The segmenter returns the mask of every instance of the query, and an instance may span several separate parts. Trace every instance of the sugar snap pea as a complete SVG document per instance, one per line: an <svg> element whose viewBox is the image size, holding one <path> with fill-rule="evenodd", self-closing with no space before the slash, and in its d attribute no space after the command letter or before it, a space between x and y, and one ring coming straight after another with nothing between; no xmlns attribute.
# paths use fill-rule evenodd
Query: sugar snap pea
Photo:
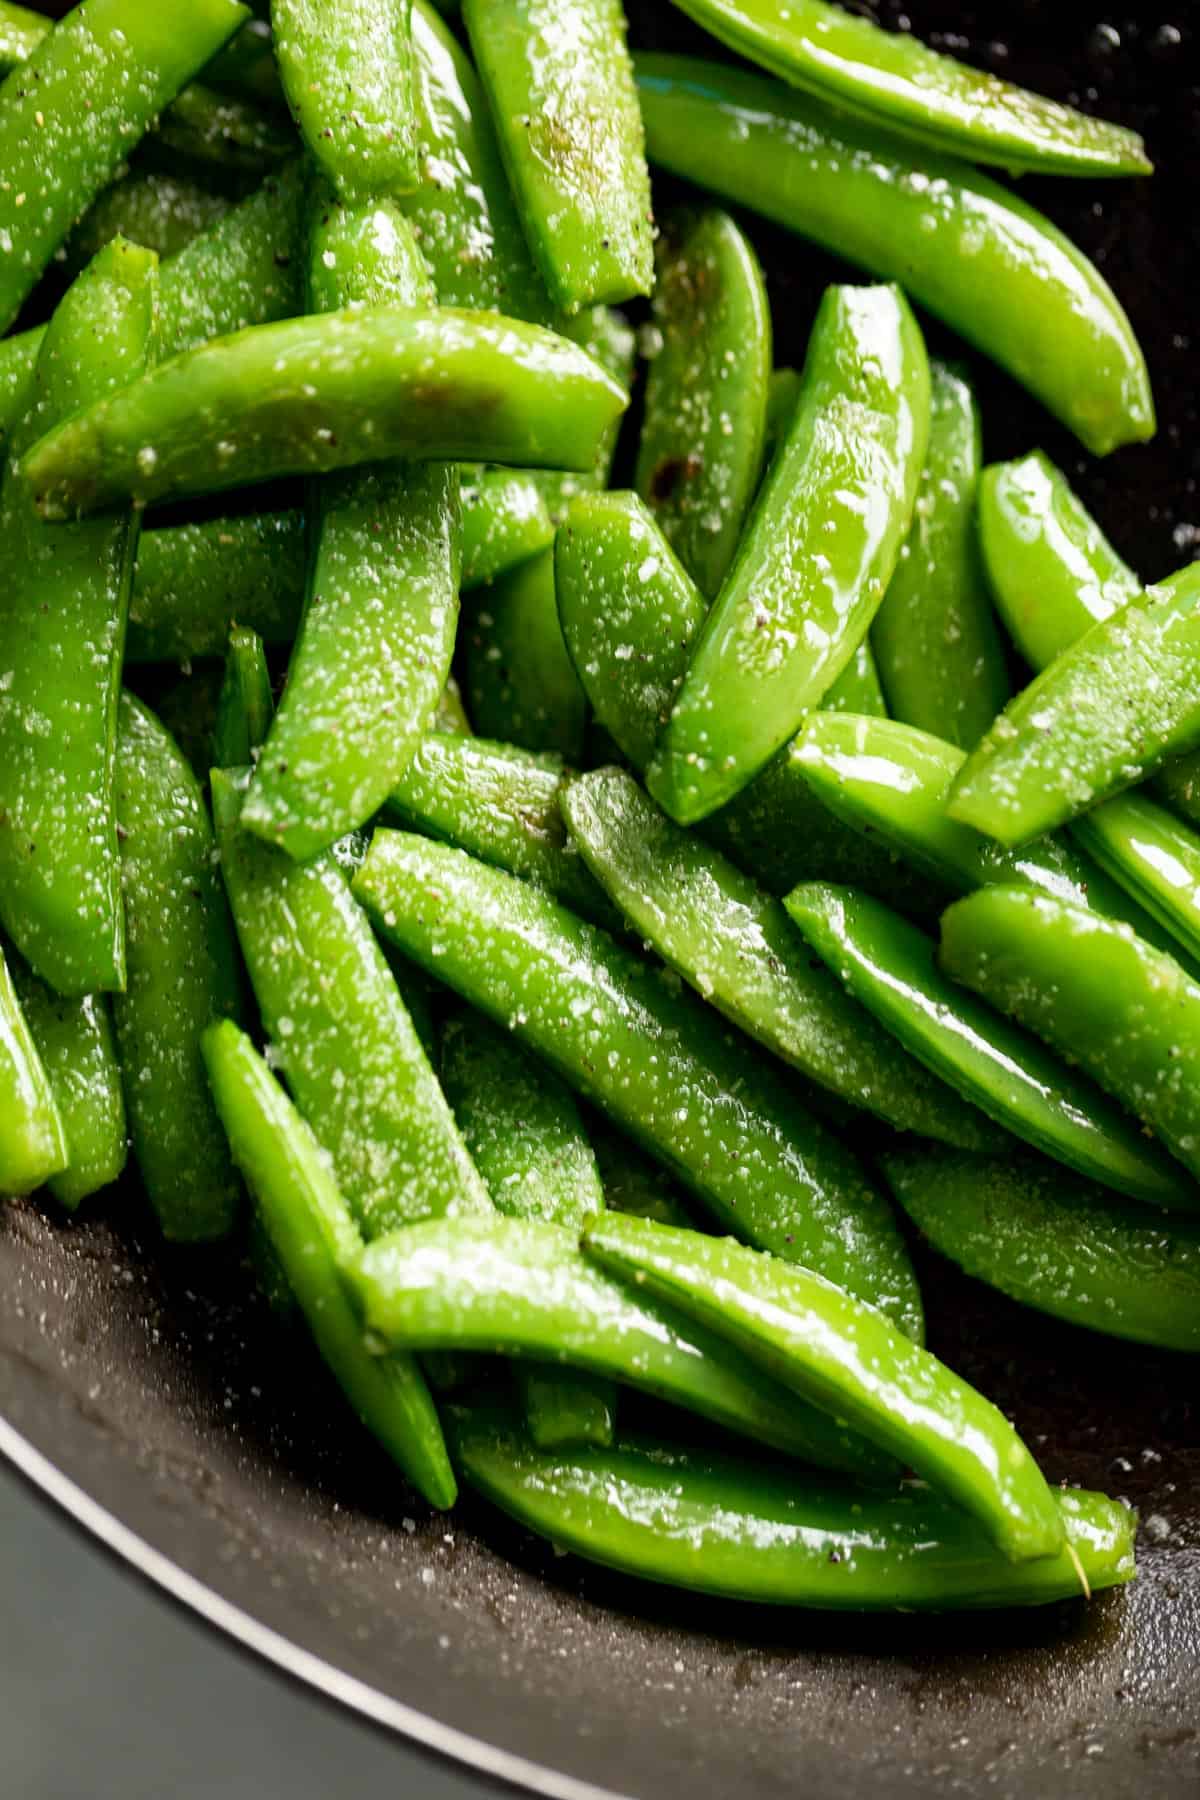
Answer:
<svg viewBox="0 0 1200 1800"><path fill-rule="evenodd" d="M433 1507L449 1508L456 1500L456 1486L433 1402L414 1358L400 1355L378 1356L369 1350L342 1283L341 1266L353 1257L361 1244L349 1211L316 1140L246 1036L229 1020L205 1031L202 1048L214 1099L236 1160L254 1197L257 1215L321 1353L358 1416Z"/></svg>
<svg viewBox="0 0 1200 1800"><path fill-rule="evenodd" d="M1000 1411L875 1309L849 1296L818 1274L734 1243L626 1217L602 1215L589 1220L580 1242L587 1257L731 1342L775 1380L849 1424L971 1514L1001 1551L1014 1562L1054 1555L1064 1543L1061 1515L1032 1455Z"/></svg>
<svg viewBox="0 0 1200 1800"><path fill-rule="evenodd" d="M462 472L462 569L460 585L463 592L490 583L554 544L554 529L541 490L531 474L502 469L478 469Z"/></svg>
<svg viewBox="0 0 1200 1800"><path fill-rule="evenodd" d="M305 519L300 512L282 512L224 518L142 532L138 544L125 653L127 663L188 660L222 654L234 622L255 631L269 645L290 643L298 627L303 600L306 560Z"/></svg>
<svg viewBox="0 0 1200 1800"><path fill-rule="evenodd" d="M759 75L674 55L639 55L635 61L650 159L813 240L885 280L901 281L911 296L1024 384L1097 455L1154 435L1154 408L1145 361L1121 306L1099 272L1048 220L1022 199L964 163L916 150Z"/></svg>
<svg viewBox="0 0 1200 1800"><path fill-rule="evenodd" d="M843 1486L798 1485L788 1469L718 1452L665 1446L656 1439L623 1435L619 1448L576 1452L569 1458L536 1450L502 1410L452 1407L445 1421L452 1454L464 1479L526 1527L584 1558L648 1580L737 1600L843 1611L937 1611L1041 1605L1080 1596L1082 1575L1090 1593L1134 1580L1135 1513L1102 1495L1072 1490L1055 1493L1066 1542L1057 1555L1014 1564L997 1551L973 1519L919 1483L906 1483L894 1493L849 1495Z"/></svg>
<svg viewBox="0 0 1200 1800"><path fill-rule="evenodd" d="M52 1175L66 1170L69 1154L66 1135L49 1077L21 1007L4 950L0 944L0 1194L19 1195L35 1190Z"/></svg>
<svg viewBox="0 0 1200 1800"><path fill-rule="evenodd" d="M175 255L230 212L232 201L191 179L159 171L132 172L106 189L74 228L63 249L64 267L73 277L117 235L153 250L163 259Z"/></svg>
<svg viewBox="0 0 1200 1800"><path fill-rule="evenodd" d="M1034 1156L998 1159L916 1148L885 1153L880 1161L894 1196L930 1243L973 1276L1024 1304L1078 1326L1163 1349L1200 1352L1200 1222L1180 1215L1157 1216Z"/></svg>
<svg viewBox="0 0 1200 1800"><path fill-rule="evenodd" d="M1130 892L1164 933L1150 932L1127 912L1113 914L1133 923L1142 938L1161 949L1169 949L1195 973L1200 957L1200 836L1144 794L1136 791L1121 795L1073 822L1072 833L1097 864Z"/></svg>
<svg viewBox="0 0 1200 1800"><path fill-rule="evenodd" d="M605 934L527 885L442 845L379 830L353 888L384 936L515 1035L675 1173L722 1222L748 1240L806 1262L892 1313L908 1331L920 1333L921 1311L916 1281L893 1219L850 1154L808 1115L774 1070L742 1041L735 1041L703 1005Z"/></svg>
<svg viewBox="0 0 1200 1800"><path fill-rule="evenodd" d="M647 774L649 790L670 815L685 825L706 817L744 788L786 742L846 665L877 612L911 523L929 433L929 368L921 334L903 296L895 288L829 288L813 328L798 407L757 500L732 568L700 635Z"/></svg>
<svg viewBox="0 0 1200 1800"><path fill-rule="evenodd" d="M1037 1041L959 989L937 969L934 942L869 896L814 883L794 889L784 903L801 932L856 997L901 1038L912 1053L1000 1124L1068 1166L1149 1205L1188 1206L1193 1191L1173 1161L1140 1134L1134 1122L1093 1085L1048 1054ZM1032 890L987 888L973 899L999 892L1033 894Z"/></svg>
<svg viewBox="0 0 1200 1800"><path fill-rule="evenodd" d="M285 94L312 157L340 194L351 200L417 188L420 176L414 84L411 0L271 0L271 17L276 59Z"/></svg>
<svg viewBox="0 0 1200 1800"><path fill-rule="evenodd" d="M653 284L652 211L640 113L625 41L626 23L620 0L464 0L463 17L482 82L487 91L500 148L531 247L553 301L568 313L597 302L618 302L649 293Z"/></svg>
<svg viewBox="0 0 1200 1800"><path fill-rule="evenodd" d="M261 177L296 153L296 137L285 119L245 97L216 91L203 82L191 82L161 115L152 141L146 146L152 160L176 161L229 179ZM160 149L169 153L165 159L158 156Z"/></svg>
<svg viewBox="0 0 1200 1800"><path fill-rule="evenodd" d="M715 599L735 552L762 470L771 356L771 319L761 272L752 247L730 215L714 209L675 218L658 241L654 317L662 341L649 366L635 484L689 574L708 599Z"/></svg>
<svg viewBox="0 0 1200 1800"><path fill-rule="evenodd" d="M635 363L636 337L623 314L608 306L597 306L558 322L558 327L593 358L629 395ZM554 526L560 527L574 498L582 494L601 491L608 486L622 421L616 416L598 438L595 454L588 468L581 471L533 471L532 478L541 491Z"/></svg>
<svg viewBox="0 0 1200 1800"><path fill-rule="evenodd" d="M220 770L249 764L267 738L274 710L271 681L262 641L254 632L240 626L231 630L214 729L214 763Z"/></svg>
<svg viewBox="0 0 1200 1800"><path fill-rule="evenodd" d="M554 554L549 550L517 566L476 596L463 621L463 664L467 703L476 728L486 736L530 750L557 752L576 762L582 757L587 719L586 697L564 643L557 607Z"/></svg>
<svg viewBox="0 0 1200 1800"><path fill-rule="evenodd" d="M859 645L840 675L827 691L822 701L823 708L834 713L849 713L866 717L887 718L888 710L870 640L866 638Z"/></svg>

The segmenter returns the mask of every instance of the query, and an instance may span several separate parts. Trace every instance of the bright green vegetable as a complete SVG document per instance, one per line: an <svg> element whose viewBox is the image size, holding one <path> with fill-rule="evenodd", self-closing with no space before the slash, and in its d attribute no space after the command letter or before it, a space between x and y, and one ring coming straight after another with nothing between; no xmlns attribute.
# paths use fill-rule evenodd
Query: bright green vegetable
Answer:
<svg viewBox="0 0 1200 1800"><path fill-rule="evenodd" d="M505 469L482 469L462 472L462 571L460 585L463 592L493 582L554 544L554 531L543 495L532 475Z"/></svg>
<svg viewBox="0 0 1200 1800"><path fill-rule="evenodd" d="M105 191L75 227L64 248L65 268L74 276L115 237L120 236L156 252L163 259L175 256L230 212L231 201L186 178L158 171L128 174Z"/></svg>
<svg viewBox="0 0 1200 1800"><path fill-rule="evenodd" d="M188 165L195 165L217 178L262 177L295 153L297 139L285 120L249 99L218 92L198 81L188 85L160 118L150 149L174 154L162 160L179 159Z"/></svg>
<svg viewBox="0 0 1200 1800"><path fill-rule="evenodd" d="M869 637L863 640L842 672L823 697L822 707L831 712L886 719L888 710Z"/></svg>
<svg viewBox="0 0 1200 1800"><path fill-rule="evenodd" d="M475 597L465 619L463 662L467 701L476 729L486 736L532 751L560 753L576 763L582 757L587 716L587 700L565 646L557 609L554 555L549 550L513 569Z"/></svg>
<svg viewBox="0 0 1200 1800"><path fill-rule="evenodd" d="M305 185L303 164L298 160L268 177L259 189L179 253L164 268L161 282L160 355L165 359L232 332L293 317L304 310L303 210Z"/></svg>
<svg viewBox="0 0 1200 1800"><path fill-rule="evenodd" d="M261 639L254 632L242 627L234 627L231 632L214 730L214 764L219 769L236 768L250 763L267 738L274 710L270 676Z"/></svg>
<svg viewBox="0 0 1200 1800"><path fill-rule="evenodd" d="M1123 794L1073 822L1072 833L1087 852L1110 876L1122 883L1170 937L1164 940L1133 922L1143 938L1161 948L1173 949L1178 960L1200 963L1200 836L1140 792Z"/></svg>
<svg viewBox="0 0 1200 1800"><path fill-rule="evenodd" d="M417 135L410 0L271 0L271 18L276 58L284 92L312 157L340 194L351 200L417 188L421 177Z"/></svg>
<svg viewBox="0 0 1200 1800"><path fill-rule="evenodd" d="M563 333L590 355L629 396L635 367L636 337L623 314L608 306L596 306L558 324ZM603 491L608 487L622 421L616 416L598 439L595 454L587 470L571 472L534 471L532 478L541 491L555 529L562 524L574 499L583 494Z"/></svg>
<svg viewBox="0 0 1200 1800"><path fill-rule="evenodd" d="M21 1008L2 946L0 946L0 1194L19 1195L36 1189L51 1176L67 1169L69 1151L64 1126L56 1103L51 1082Z"/></svg>
<svg viewBox="0 0 1200 1800"><path fill-rule="evenodd" d="M801 391L801 375L793 368L785 366L774 369L769 382L764 453L764 471L768 468L775 453L786 437Z"/></svg>
<svg viewBox="0 0 1200 1800"><path fill-rule="evenodd" d="M302 607L306 564L305 524L303 514L286 512L218 519L144 532L139 538L126 645L126 662L184 661L222 654L234 623L253 630L269 645L289 643L297 631Z"/></svg>

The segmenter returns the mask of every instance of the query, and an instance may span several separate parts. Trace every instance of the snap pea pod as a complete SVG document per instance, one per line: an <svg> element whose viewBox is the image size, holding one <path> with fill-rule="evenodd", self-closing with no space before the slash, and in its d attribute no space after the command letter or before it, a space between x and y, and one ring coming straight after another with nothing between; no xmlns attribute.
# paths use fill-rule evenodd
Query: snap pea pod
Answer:
<svg viewBox="0 0 1200 1800"><path fill-rule="evenodd" d="M1190 1206L1194 1191L1177 1165L1139 1132L1135 1123L1101 1091L1044 1050L1040 1043L954 985L937 967L934 942L869 896L820 884L806 884L785 898L785 906L807 941L865 1006L898 1035L910 1052L1000 1124L1055 1159L1131 1197L1156 1206ZM1018 889L982 889L978 897Z"/></svg>
<svg viewBox="0 0 1200 1800"><path fill-rule="evenodd" d="M207 167L217 176L261 177L296 153L297 139L287 120L244 97L217 92L202 82L191 82L161 115L149 150L164 149L190 166Z"/></svg>
<svg viewBox="0 0 1200 1800"><path fill-rule="evenodd" d="M125 983L124 924L113 791L118 688L139 520L126 507L100 518L47 530L10 471L0 498L0 541L6 561L5 602L0 614L0 888L0 922L40 977L66 996L118 989ZM151 358L158 260L153 253L116 239L69 289L50 323L39 354L30 408L14 435L13 454L19 454L42 430L138 376Z"/></svg>
<svg viewBox="0 0 1200 1800"><path fill-rule="evenodd" d="M271 20L276 58L284 92L311 156L337 191L350 201L415 189L421 180L414 87L411 0L271 0Z"/></svg>
<svg viewBox="0 0 1200 1800"><path fill-rule="evenodd" d="M602 1215L589 1220L580 1239L585 1255L616 1277L629 1282L736 1346L752 1363L809 1402L845 1421L972 1515L997 1547L1014 1562L1054 1555L1065 1541L1061 1516L1040 1469L1010 1423L996 1407L871 1306L862 1304L817 1274L737 1244L626 1217Z"/></svg>
<svg viewBox="0 0 1200 1800"><path fill-rule="evenodd" d="M489 100L501 152L532 252L554 303L568 313L598 302L618 302L650 293L653 285L653 217L640 114L626 43L626 23L620 0L465 0L463 17L478 70Z"/></svg>
<svg viewBox="0 0 1200 1800"><path fill-rule="evenodd" d="M214 729L214 763L218 769L237 768L251 763L267 738L274 710L271 682L262 641L254 632L242 627L234 627L231 631Z"/></svg>
<svg viewBox="0 0 1200 1800"><path fill-rule="evenodd" d="M815 241L882 279L902 282L908 295L1013 374L1098 456L1154 434L1155 416L1146 363L1120 304L1094 265L1033 207L967 164L917 150L756 74L688 58L639 54L635 62L650 159Z"/></svg>
<svg viewBox="0 0 1200 1800"><path fill-rule="evenodd" d="M0 71L6 74L14 67L28 59L51 28L50 22L44 15L6 0L0 8Z"/></svg>
<svg viewBox="0 0 1200 1800"><path fill-rule="evenodd" d="M888 711L870 638L862 641L842 672L823 697L822 705L825 710L836 713L848 713L866 717L887 718Z"/></svg>
<svg viewBox="0 0 1200 1800"><path fill-rule="evenodd" d="M113 998L113 1019L132 1146L144 1186L165 1235L176 1242L219 1238L232 1229L241 1193L223 1131L213 1107L200 1050L201 1033L215 1018L239 1016L241 995L233 930L215 866L213 835L200 787L178 749L154 715L126 691L120 701L116 787L127 932L127 989Z"/></svg>
<svg viewBox="0 0 1200 1800"><path fill-rule="evenodd" d="M567 835L559 804L565 778L561 763L503 744L433 732L425 737L385 807L387 815L410 829L447 842L542 889L584 917L612 929L620 926L616 914Z"/></svg>
<svg viewBox="0 0 1200 1800"><path fill-rule="evenodd" d="M761 270L751 245L730 215L715 209L679 217L665 228L657 246L654 319L662 340L649 365L635 484L685 568L709 601L716 597L732 560L762 471L771 357L771 320Z"/></svg>
<svg viewBox="0 0 1200 1800"><path fill-rule="evenodd" d="M22 1010L2 944L0 947L0 1194L21 1195L40 1187L49 1177L67 1169L69 1153L64 1126L54 1096L52 1085Z"/></svg>
<svg viewBox="0 0 1200 1800"><path fill-rule="evenodd" d="M771 460L785 437L800 396L802 376L793 368L785 366L774 369L769 383L764 451L764 471L769 468Z"/></svg>
<svg viewBox="0 0 1200 1800"><path fill-rule="evenodd" d="M1169 949L1194 975L1200 959L1200 836L1162 807L1137 791L1121 795L1073 822L1072 833L1097 864L1128 889L1162 931L1148 931L1127 913L1112 913L1133 923L1142 938L1160 949Z"/></svg>
<svg viewBox="0 0 1200 1800"><path fill-rule="evenodd" d="M158 171L131 173L105 190L72 231L63 249L64 267L73 277L116 236L122 236L167 258L177 254L231 211L231 200L187 178Z"/></svg>
<svg viewBox="0 0 1200 1800"><path fill-rule="evenodd" d="M621 1213L653 1219L664 1224L688 1227L693 1221L674 1184L664 1169L646 1157L624 1136L612 1131L600 1118L590 1121L590 1136L602 1185L605 1206Z"/></svg>
<svg viewBox="0 0 1200 1800"><path fill-rule="evenodd" d="M449 1508L458 1496L434 1403L414 1358L400 1355L380 1356L369 1351L342 1282L342 1269L361 1245L352 1218L318 1143L246 1036L229 1020L205 1031L202 1048L214 1099L234 1156L254 1197L256 1213L320 1352L359 1418L433 1507Z"/></svg>
<svg viewBox="0 0 1200 1800"><path fill-rule="evenodd" d="M69 517L131 498L140 505L182 494L220 490L289 474L320 474L362 463L406 457L429 461L495 461L527 466L588 468L601 435L628 404L623 391L575 344L537 327L477 314L384 306L282 320L199 345L62 424L43 438L24 459L20 473L47 518Z"/></svg>
<svg viewBox="0 0 1200 1800"><path fill-rule="evenodd" d="M463 666L467 701L474 724L483 735L536 752L553 751L577 762L582 759L587 721L587 701L564 642L557 609L554 554L548 550L514 568L476 596L464 620Z"/></svg>
<svg viewBox="0 0 1200 1800"><path fill-rule="evenodd" d="M572 781L561 797L565 819L585 862L629 923L710 1004L775 1055L823 1087L899 1128L968 1147L988 1147L997 1135L980 1113L928 1075L820 963L816 966L781 905L702 840L672 824L623 771L605 768Z"/></svg>
<svg viewBox="0 0 1200 1800"><path fill-rule="evenodd" d="M961 374L937 360L932 365L929 447L915 507L913 526L872 629L871 638L891 716L968 749L977 742L1012 692L1004 652L984 579L975 528L975 507L982 456L981 422L974 394Z"/></svg>
<svg viewBox="0 0 1200 1800"><path fill-rule="evenodd" d="M1187 1168L1200 1176L1200 1146L1196 1134L1197 1100L1200 1095L1200 986L1172 958L1143 943L1130 929L1054 899L1013 888L992 888L954 904L943 917L940 963L952 978L979 993L1079 1065L1161 1138ZM1200 1210L1200 1188L1184 1185L1174 1197L1166 1195L1156 1203Z"/></svg>
<svg viewBox="0 0 1200 1800"><path fill-rule="evenodd" d="M28 61L9 73L0 89L0 163L6 174L0 193L0 243L7 252L0 267L0 330L7 330L74 222L116 174L122 162L158 114L246 18L246 9L231 0L193 0L182 17L164 10L152 0L83 0L34 49Z"/></svg>
<svg viewBox="0 0 1200 1800"><path fill-rule="evenodd" d="M1096 177L1146 175L1154 170L1140 135L1126 128L1091 116L933 50L906 29L894 32L824 0L676 0L677 5L726 45L790 83L811 92L828 103L921 144L1004 169Z"/></svg>
<svg viewBox="0 0 1200 1800"><path fill-rule="evenodd" d="M911 522L929 431L929 367L919 329L902 294L896 289L833 287L824 296L812 334L797 409L750 517L733 566L700 635L647 774L647 787L667 812L684 825L704 818L739 793L783 745L845 667L878 610Z"/></svg>
<svg viewBox="0 0 1200 1800"><path fill-rule="evenodd" d="M1162 1349L1199 1352L1200 1343L1200 1222L1177 1214L1159 1217L1034 1156L997 1159L916 1148L885 1153L880 1162L895 1198L929 1242L970 1274L1024 1305L1088 1329Z"/></svg>
<svg viewBox="0 0 1200 1800"><path fill-rule="evenodd" d="M275 1059L302 1113L331 1159L333 1173L362 1233L369 1239L398 1225L451 1211L489 1211L491 1206L381 951L350 893L346 872L332 851L300 865L238 828L245 774L214 770L212 788L221 866L244 958Z"/></svg>
<svg viewBox="0 0 1200 1800"><path fill-rule="evenodd" d="M611 307L597 306L558 323L558 327L593 358L629 395L635 364L636 336L623 315ZM608 487L622 422L619 416L600 434L592 462L585 471L533 471L532 478L541 491L555 529L561 525L574 499L582 494L601 491Z"/></svg>
<svg viewBox="0 0 1200 1800"><path fill-rule="evenodd" d="M501 469L479 469L462 472L462 567L460 586L463 592L491 583L553 545L555 532L541 491L531 474Z"/></svg>
<svg viewBox="0 0 1200 1800"><path fill-rule="evenodd" d="M468 1148L498 1210L507 1217L541 1220L578 1232L588 1214L603 1209L605 1201L596 1162L571 1093L551 1072L538 1065L516 1044L479 1015L465 1011L442 1034L441 1081ZM540 1449L612 1443L616 1400L613 1383L580 1373L567 1373L548 1365L518 1366L517 1373L531 1439Z"/></svg>
<svg viewBox="0 0 1200 1800"><path fill-rule="evenodd" d="M347 1275L368 1328L388 1347L493 1352L560 1363L645 1390L749 1438L809 1462L887 1481L895 1464L817 1408L802 1406L731 1345L636 1293L585 1260L572 1233L554 1224L497 1217L487 1220L441 1220L409 1227L377 1240L349 1264Z"/></svg>
<svg viewBox="0 0 1200 1800"><path fill-rule="evenodd" d="M768 1063L730 1034L702 1004L597 928L587 924L533 888L444 846L379 830L353 888L384 936L516 1036L669 1168L728 1227L747 1240L810 1264L889 1312L914 1334L921 1331L920 1293L893 1219L849 1153L810 1117Z"/></svg>
<svg viewBox="0 0 1200 1800"><path fill-rule="evenodd" d="M527 1528L586 1559L652 1581L741 1601L852 1612L941 1611L1043 1605L1080 1596L1081 1580L1092 1593L1134 1580L1134 1512L1099 1494L1068 1490L1054 1495L1066 1537L1057 1555L1014 1564L997 1551L972 1518L916 1482L892 1492L848 1495L843 1485L798 1484L789 1470L720 1452L664 1446L658 1439L623 1435L618 1448L575 1452L570 1458L533 1449L510 1416L497 1409L450 1408L445 1421L452 1455L464 1480Z"/></svg>
<svg viewBox="0 0 1200 1800"><path fill-rule="evenodd" d="M185 661L222 654L234 622L254 631L269 645L290 643L298 627L302 607L306 565L306 533L303 513L290 512L217 519L143 532L139 539L126 642L126 663Z"/></svg>
<svg viewBox="0 0 1200 1800"><path fill-rule="evenodd" d="M66 1167L48 1176L48 1185L57 1202L73 1212L85 1198L116 1181L125 1166L127 1150L125 1111L108 1002L102 995L65 999L51 991L13 952L11 972L20 1007L47 1076L61 1122L66 1149Z"/></svg>

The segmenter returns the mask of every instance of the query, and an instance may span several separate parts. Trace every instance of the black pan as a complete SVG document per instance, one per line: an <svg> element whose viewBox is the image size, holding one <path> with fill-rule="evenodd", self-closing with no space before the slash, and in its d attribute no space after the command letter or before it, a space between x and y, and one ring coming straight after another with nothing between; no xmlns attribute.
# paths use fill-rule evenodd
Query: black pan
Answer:
<svg viewBox="0 0 1200 1800"><path fill-rule="evenodd" d="M351 1423L307 1346L268 1319L240 1269L222 1255L163 1251L132 1186L70 1226L34 1200L0 1212L0 1448L56 1501L168 1591L301 1679L436 1749L550 1795L805 1797L820 1800L879 1795L1162 1796L1194 1794L1200 1769L1200 1487L1195 1366L1053 1326L998 1300L929 1255L922 1262L934 1347L1008 1408L1052 1475L1127 1496L1142 1509L1141 1581L1129 1592L1022 1615L948 1621L836 1619L752 1610L655 1591L556 1556L468 1499L451 1520L429 1515ZM1200 97L1194 0L1138 25L1113 15L1119 46L1088 9L1052 0L964 9L936 0L912 0L904 9L921 33L955 32L954 47L1057 96L1083 95L1146 132L1163 172L1152 186L1031 183L1027 187L1105 267L1133 315L1151 359L1163 422L1157 443L1093 466L1004 380L980 370L992 456L1040 443L1070 471L1122 550L1149 579L1161 576L1200 544L1195 398ZM793 357L800 355L812 298L837 269L802 244L756 227ZM658 9L631 7L637 37L686 42L688 31Z"/></svg>

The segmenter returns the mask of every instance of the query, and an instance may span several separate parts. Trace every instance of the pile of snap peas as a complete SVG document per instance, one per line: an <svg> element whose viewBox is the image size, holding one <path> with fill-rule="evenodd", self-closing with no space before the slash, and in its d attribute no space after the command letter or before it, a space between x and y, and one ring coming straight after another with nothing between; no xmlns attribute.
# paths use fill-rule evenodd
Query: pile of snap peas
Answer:
<svg viewBox="0 0 1200 1800"><path fill-rule="evenodd" d="M1200 564L1145 588L1040 452L987 467L969 370L928 356L922 313L1010 372L1097 457L1154 434L1151 384L1128 318L1097 268L991 168L1097 178L1150 174L1135 134L1013 87L822 0L678 0L713 40L709 59L631 51L619 0L272 0L269 23L233 0L83 0L59 22L0 3L0 557L0 1191L75 1210L132 1168L166 1240L229 1243L287 1329L308 1332L360 1420L431 1507L450 1508L462 1481L556 1545L651 1580L762 1602L837 1609L1003 1607L1071 1598L1133 1579L1135 1516L1120 1501L1049 1485L1008 1418L926 1349L914 1234L999 1292L1081 1328L1184 1354L1200 1347ZM755 215L860 267L821 299L802 371L775 366ZM651 166L708 191L655 216Z"/></svg>

